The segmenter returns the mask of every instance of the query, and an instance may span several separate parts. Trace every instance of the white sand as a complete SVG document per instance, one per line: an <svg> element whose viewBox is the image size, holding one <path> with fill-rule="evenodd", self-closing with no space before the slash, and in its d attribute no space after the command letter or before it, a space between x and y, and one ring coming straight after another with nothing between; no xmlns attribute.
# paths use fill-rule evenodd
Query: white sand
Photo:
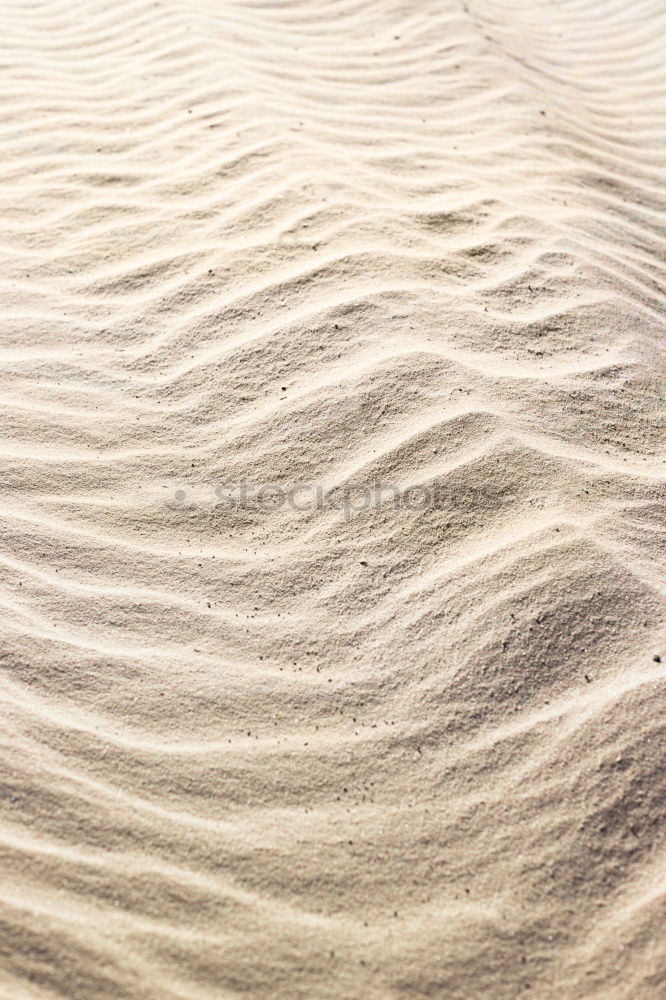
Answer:
<svg viewBox="0 0 666 1000"><path fill-rule="evenodd" d="M325 1000L517 1000L657 1000L666 996L665 565L666 340L664 326L666 11L663 1L242 0L6 0L0 9L2 93L0 611L2 781L0 947L1 1000ZM428 510L397 500L351 512L311 503L303 486L370 488L371 484L428 489ZM275 483L300 501L253 509L221 499L245 480L250 492Z"/></svg>

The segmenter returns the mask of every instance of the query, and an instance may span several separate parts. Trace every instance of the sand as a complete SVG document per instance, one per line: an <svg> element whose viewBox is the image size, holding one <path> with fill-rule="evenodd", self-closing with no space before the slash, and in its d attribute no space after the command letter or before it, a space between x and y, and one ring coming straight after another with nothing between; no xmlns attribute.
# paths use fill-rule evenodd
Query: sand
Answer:
<svg viewBox="0 0 666 1000"><path fill-rule="evenodd" d="M0 991L1 1000L403 1000L619 1000L666 998L666 782L665 481L666 401L664 148L666 8L661 0L519 0L157 0L6 0L0 12L3 111L1 156L0 525L1 808Z"/></svg>

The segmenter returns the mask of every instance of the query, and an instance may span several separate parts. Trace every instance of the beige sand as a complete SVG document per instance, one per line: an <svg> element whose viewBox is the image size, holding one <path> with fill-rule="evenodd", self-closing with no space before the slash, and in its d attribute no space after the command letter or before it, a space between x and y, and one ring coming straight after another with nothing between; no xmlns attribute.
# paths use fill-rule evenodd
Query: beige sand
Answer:
<svg viewBox="0 0 666 1000"><path fill-rule="evenodd" d="M3 76L0 558L2 758L0 993L3 1000L381 999L606 1000L666 997L664 518L666 365L664 326L666 11L662 0L628 4L619 0L300 0L5 0L0 15ZM395 488L381 505L362 501L373 483ZM253 495L269 483L289 493L260 504ZM334 497L313 503L317 484Z"/></svg>

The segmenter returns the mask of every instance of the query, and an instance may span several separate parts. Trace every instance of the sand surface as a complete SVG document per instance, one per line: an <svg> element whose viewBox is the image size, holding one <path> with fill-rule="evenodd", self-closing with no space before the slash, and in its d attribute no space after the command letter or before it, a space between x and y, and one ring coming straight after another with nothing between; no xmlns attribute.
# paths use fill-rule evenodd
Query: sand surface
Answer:
<svg viewBox="0 0 666 1000"><path fill-rule="evenodd" d="M0 984L1 1000L517 1000L657 1000L666 996L666 788L665 487L666 9L662 0L505 0L79 0L5 0L0 10L1 135L0 546L1 789Z"/></svg>

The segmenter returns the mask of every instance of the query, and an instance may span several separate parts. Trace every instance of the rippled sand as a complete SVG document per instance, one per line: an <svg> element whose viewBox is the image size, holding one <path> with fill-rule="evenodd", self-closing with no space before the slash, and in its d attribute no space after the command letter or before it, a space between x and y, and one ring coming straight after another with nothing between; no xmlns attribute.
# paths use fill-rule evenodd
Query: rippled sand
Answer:
<svg viewBox="0 0 666 1000"><path fill-rule="evenodd" d="M5 1L0 12L2 81L0 624L2 783L0 918L0 995L5 1000L403 1000L639 1000L666 997L665 539L666 339L664 326L666 13L663 2L434 0L81 0ZM368 501L375 483L389 490L383 503Z"/></svg>

